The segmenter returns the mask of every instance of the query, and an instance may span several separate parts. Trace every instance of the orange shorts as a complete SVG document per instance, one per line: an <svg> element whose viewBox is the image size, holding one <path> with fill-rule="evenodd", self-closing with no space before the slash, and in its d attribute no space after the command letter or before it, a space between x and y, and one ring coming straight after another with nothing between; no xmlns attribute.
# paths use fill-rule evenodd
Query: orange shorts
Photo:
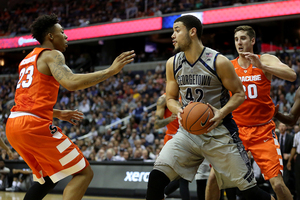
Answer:
<svg viewBox="0 0 300 200"><path fill-rule="evenodd" d="M166 142L173 138L173 136L171 135L166 134L164 137L164 144L168 143Z"/></svg>
<svg viewBox="0 0 300 200"><path fill-rule="evenodd" d="M14 117L12 113L6 124L6 135L8 140L12 146L20 155L32 170L34 181L38 181L41 185L45 182L43 177L49 176L54 183L68 176L76 173L86 168L89 164L79 149L67 136L62 133L60 128L53 126L51 121L33 116L28 116L30 115Z"/></svg>
<svg viewBox="0 0 300 200"><path fill-rule="evenodd" d="M263 176L266 181L274 177L283 172L283 167L282 156L280 150L280 146L278 142L277 137L275 133L275 124L272 120L270 123L264 125L258 126L249 127L243 126L238 126L239 130L239 136L242 141L244 145L246 150L251 152L254 159L260 168Z"/></svg>

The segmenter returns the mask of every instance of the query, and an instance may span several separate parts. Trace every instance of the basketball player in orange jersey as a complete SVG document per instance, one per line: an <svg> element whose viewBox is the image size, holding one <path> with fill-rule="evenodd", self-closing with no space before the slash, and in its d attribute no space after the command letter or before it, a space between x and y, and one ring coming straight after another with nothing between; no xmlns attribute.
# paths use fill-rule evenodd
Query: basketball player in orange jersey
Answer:
<svg viewBox="0 0 300 200"><path fill-rule="evenodd" d="M238 26L234 32L234 37L236 49L240 56L231 61L235 68L236 73L242 81L245 93L245 100L238 108L233 111L233 117L239 129L239 137L242 140L246 150L251 152L254 159L260 168L265 180L269 180L277 196L277 200L292 200L292 195L284 183L282 176L283 165L282 160L282 156L280 152L280 147L275 132L275 124L272 119L275 109L275 107L270 96L271 81L273 75L285 80L293 82L296 78L296 74L293 70L283 63L277 57L267 54L259 55L253 54L253 46L255 43L255 32L251 26ZM210 177L207 190L212 191L207 193L214 195L218 193L211 193L216 190L217 185L212 175ZM207 200L218 199L218 197L214 197L208 196Z"/></svg>
<svg viewBox="0 0 300 200"><path fill-rule="evenodd" d="M67 47L67 36L59 23L56 14L41 16L34 21L31 27L32 35L41 45L41 47L36 48L23 59L19 66L19 80L17 84L15 95L15 101L16 105L11 109L11 113L6 125L6 132L7 138L12 146L26 162L33 172L35 182L25 195L24 200L41 200L56 184L60 180L70 175L74 176L63 191L63 200L78 200L82 198L87 188L93 177L93 172L88 162L79 149L67 136L63 134L60 128L52 125L53 117L75 124L73 120L78 120L82 118L82 113L77 111L63 110L59 110L53 109L56 102L60 85L71 91L84 89L94 85L116 74L127 64L133 61L134 51L130 51L123 53L115 59L112 65L108 68L104 70L86 74L74 74L71 70L65 63L65 59L63 53Z"/></svg>
<svg viewBox="0 0 300 200"><path fill-rule="evenodd" d="M177 115L172 113L166 106L166 94L164 94L160 96L157 102L156 108L156 112L154 128L157 129L167 126L166 134L164 138L164 144L173 137L176 133L179 126L178 120L174 120L177 119Z"/></svg>

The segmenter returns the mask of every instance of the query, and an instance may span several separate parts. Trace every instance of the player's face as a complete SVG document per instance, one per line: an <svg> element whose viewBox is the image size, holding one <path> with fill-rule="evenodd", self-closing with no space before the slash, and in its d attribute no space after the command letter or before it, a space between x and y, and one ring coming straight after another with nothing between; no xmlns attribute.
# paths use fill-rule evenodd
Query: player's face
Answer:
<svg viewBox="0 0 300 200"><path fill-rule="evenodd" d="M53 30L54 30L52 34L53 36L53 42L52 40L55 49L60 50L58 51L64 52L68 46L67 43L67 38L68 38L66 34L64 33L64 29L62 28L60 24L56 23L58 24L55 24Z"/></svg>
<svg viewBox="0 0 300 200"><path fill-rule="evenodd" d="M172 38L172 42L174 46L174 53L178 53L179 52L188 50L192 42L192 41L186 28L183 24L182 22L175 22L173 26L173 31L174 31L171 37Z"/></svg>
<svg viewBox="0 0 300 200"><path fill-rule="evenodd" d="M235 45L236 49L239 54L243 52L249 52L253 53L253 46L255 42L255 38L250 39L250 38L246 31L239 31L234 34Z"/></svg>

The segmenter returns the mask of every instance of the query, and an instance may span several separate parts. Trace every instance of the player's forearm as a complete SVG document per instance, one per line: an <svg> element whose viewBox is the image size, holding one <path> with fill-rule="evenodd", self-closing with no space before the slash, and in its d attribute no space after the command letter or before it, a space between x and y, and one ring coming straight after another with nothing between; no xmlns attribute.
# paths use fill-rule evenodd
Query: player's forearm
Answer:
<svg viewBox="0 0 300 200"><path fill-rule="evenodd" d="M262 70L279 78L290 81L292 82L296 80L297 76L294 70L286 65L282 64L281 64L278 66L270 66L262 64Z"/></svg>
<svg viewBox="0 0 300 200"><path fill-rule="evenodd" d="M244 102L245 98L244 92L240 92L238 93L234 93L227 103L224 107L220 109L220 111L223 115L224 117L226 116L234 110Z"/></svg>
<svg viewBox="0 0 300 200"><path fill-rule="evenodd" d="M61 115L61 110L55 109L53 109L53 118L58 118L58 120Z"/></svg>
<svg viewBox="0 0 300 200"><path fill-rule="evenodd" d="M292 126L296 124L297 120L294 116L295 115L285 115L279 112L275 115L275 119L276 118L281 122L288 125Z"/></svg>
<svg viewBox="0 0 300 200"><path fill-rule="evenodd" d="M291 162L294 157L296 153L296 149L294 146L291 150L290 155L288 162Z"/></svg>
<svg viewBox="0 0 300 200"><path fill-rule="evenodd" d="M167 102L167 106L169 110L173 113L178 114L179 110L181 109L181 105L179 101L174 99L168 99Z"/></svg>
<svg viewBox="0 0 300 200"><path fill-rule="evenodd" d="M164 127L170 123L172 118L170 117L163 119L156 119L154 126L155 129L158 129Z"/></svg>
<svg viewBox="0 0 300 200"><path fill-rule="evenodd" d="M103 70L92 73L84 74L74 74L70 77L70 81L68 85L68 88L65 88L71 91L79 90L88 88L89 87L93 86L101 82L114 75L114 72L108 69Z"/></svg>

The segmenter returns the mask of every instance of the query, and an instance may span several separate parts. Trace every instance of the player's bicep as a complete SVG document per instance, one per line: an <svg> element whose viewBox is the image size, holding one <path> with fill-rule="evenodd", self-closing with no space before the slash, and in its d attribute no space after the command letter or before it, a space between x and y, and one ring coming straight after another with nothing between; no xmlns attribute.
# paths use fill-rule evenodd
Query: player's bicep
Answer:
<svg viewBox="0 0 300 200"><path fill-rule="evenodd" d="M49 53L47 60L47 63L51 72L53 76L62 86L66 87L68 82L70 82L70 78L73 76L73 72L71 70L65 63L65 59L62 53L58 51L52 51L50 55Z"/></svg>
<svg viewBox="0 0 300 200"><path fill-rule="evenodd" d="M168 102L168 99L173 99L178 100L179 92L178 84L177 83L174 77L173 66L174 57L172 57L167 61L166 68L166 76L167 82L166 86L167 100Z"/></svg>

